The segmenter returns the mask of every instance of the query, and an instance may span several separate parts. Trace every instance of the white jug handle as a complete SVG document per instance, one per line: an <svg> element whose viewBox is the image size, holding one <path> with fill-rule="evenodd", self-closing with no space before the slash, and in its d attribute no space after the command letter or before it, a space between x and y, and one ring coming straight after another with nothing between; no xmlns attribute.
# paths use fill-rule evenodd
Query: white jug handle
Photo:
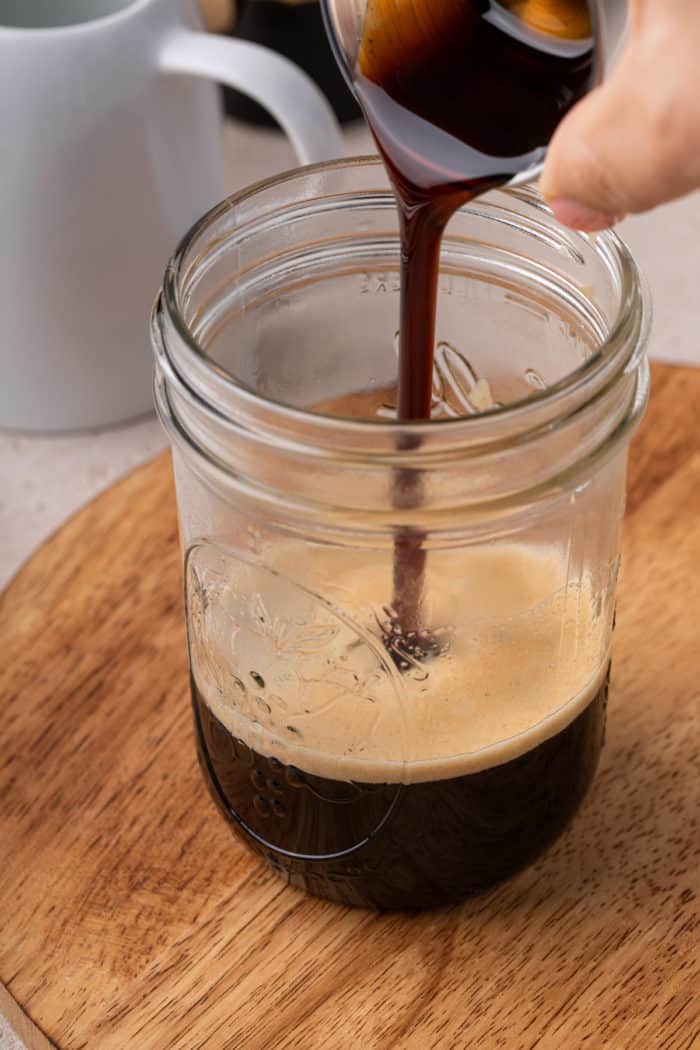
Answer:
<svg viewBox="0 0 700 1050"><path fill-rule="evenodd" d="M159 67L163 72L195 75L214 79L247 94L270 112L288 136L300 162L306 164L342 156L345 152L339 126L329 104L309 76L288 59L267 48L246 41L220 38L206 33L182 30L169 35L159 54Z"/></svg>

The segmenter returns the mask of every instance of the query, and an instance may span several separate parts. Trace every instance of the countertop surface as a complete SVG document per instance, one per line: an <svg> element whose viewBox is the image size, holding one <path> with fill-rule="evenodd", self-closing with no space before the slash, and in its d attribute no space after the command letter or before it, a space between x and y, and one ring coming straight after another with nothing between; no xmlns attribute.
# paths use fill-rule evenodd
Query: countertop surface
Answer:
<svg viewBox="0 0 700 1050"><path fill-rule="evenodd" d="M94 433L49 437L0 432L0 533L4 539L0 549L0 585L5 583L34 549L67 518L122 474L166 448L166 440L154 416L134 423ZM655 318L650 355L660 361L700 365L698 274L700 270L700 194L643 216L629 219L619 229L645 272L652 290ZM276 132L253 130L228 122L225 133L231 192L264 176L293 166L294 160L290 146ZM347 132L348 154L372 152L369 135L361 126ZM23 1047L0 1017L0 1050L13 1050Z"/></svg>

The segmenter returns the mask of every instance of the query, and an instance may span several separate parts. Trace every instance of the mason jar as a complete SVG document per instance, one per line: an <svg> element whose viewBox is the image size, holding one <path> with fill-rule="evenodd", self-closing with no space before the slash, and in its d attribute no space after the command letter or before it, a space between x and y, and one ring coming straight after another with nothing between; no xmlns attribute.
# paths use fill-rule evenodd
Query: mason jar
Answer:
<svg viewBox="0 0 700 1050"><path fill-rule="evenodd" d="M235 833L289 883L344 904L390 908L433 907L486 889L531 862L562 832L588 790L603 746L628 445L647 402L649 304L632 257L614 232L588 236L560 228L533 188L492 192L463 208L451 222L442 248L432 421L405 425L395 421L400 258L396 207L380 162L367 157L303 169L261 183L219 205L191 230L171 260L153 313L156 405L172 442L184 566L187 633L195 730L202 770L211 793Z"/></svg>

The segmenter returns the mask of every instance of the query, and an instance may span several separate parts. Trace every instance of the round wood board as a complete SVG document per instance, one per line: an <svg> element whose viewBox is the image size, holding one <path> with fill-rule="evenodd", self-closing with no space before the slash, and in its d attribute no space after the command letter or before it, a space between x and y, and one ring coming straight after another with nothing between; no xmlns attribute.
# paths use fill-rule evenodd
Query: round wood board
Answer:
<svg viewBox="0 0 700 1050"><path fill-rule="evenodd" d="M31 1048L70 1050L286 1050L509 1048L687 1050L700 1044L698 745L700 570L700 371L657 367L651 409L633 450L607 745L595 786L570 830L536 865L496 891L446 911L407 916L352 911L306 897L271 876L228 832L200 782L190 721L175 510L169 460L164 456L116 485L61 529L20 572L0 601L2 723L0 737L0 1006Z"/></svg>

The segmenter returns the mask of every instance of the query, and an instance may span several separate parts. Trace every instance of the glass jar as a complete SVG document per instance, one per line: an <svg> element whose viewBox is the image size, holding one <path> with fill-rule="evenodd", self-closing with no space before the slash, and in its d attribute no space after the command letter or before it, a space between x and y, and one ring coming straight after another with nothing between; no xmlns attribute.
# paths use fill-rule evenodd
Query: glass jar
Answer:
<svg viewBox="0 0 700 1050"><path fill-rule="evenodd" d="M410 908L443 904L487 888L527 864L558 836L588 790L603 742L628 444L648 399L648 302L633 260L616 234L582 235L559 228L533 188L493 192L461 210L451 222L443 245L432 422L400 426L393 417L399 284L398 219L381 163L368 157L309 168L267 181L221 204L189 232L168 267L153 318L157 410L172 439L184 564L187 629L194 715L201 765L213 796L238 835L290 882L320 896L365 907Z"/></svg>

